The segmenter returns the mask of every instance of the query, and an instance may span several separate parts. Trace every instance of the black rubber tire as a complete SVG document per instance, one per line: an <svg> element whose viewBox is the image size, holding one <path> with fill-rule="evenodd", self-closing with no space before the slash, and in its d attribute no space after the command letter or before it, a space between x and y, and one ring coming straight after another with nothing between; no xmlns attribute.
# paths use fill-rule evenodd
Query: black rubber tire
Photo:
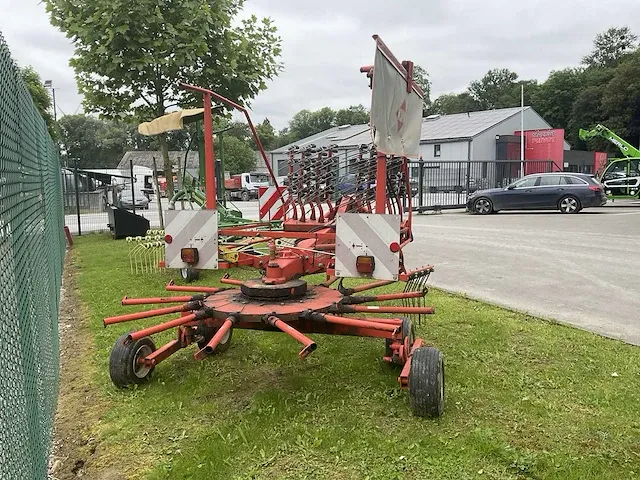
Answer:
<svg viewBox="0 0 640 480"><path fill-rule="evenodd" d="M480 197L474 201L472 209L474 213L481 215L487 215L492 213L494 209L493 204L489 198L485 197ZM488 210L480 208L481 202L487 204L489 208Z"/></svg>
<svg viewBox="0 0 640 480"><path fill-rule="evenodd" d="M411 345L415 339L415 328L412 322L409 318L403 317L402 320L402 339L403 343L407 336L410 336L410 340L409 344ZM393 340L389 339L385 339L385 356L390 357L394 354L390 346Z"/></svg>
<svg viewBox="0 0 640 480"><path fill-rule="evenodd" d="M198 335L202 335L203 339L197 342L198 346L200 349L204 348L211 339L214 336L218 329L213 327L205 326L199 326L197 330ZM232 338L233 328L231 328L228 333L227 337L221 341L213 352L214 355L226 352L229 348L231 343Z"/></svg>
<svg viewBox="0 0 640 480"><path fill-rule="evenodd" d="M180 270L180 272L182 279L189 283L198 280L200 275L200 270L196 269L197 268L187 267L189 268L184 268Z"/></svg>
<svg viewBox="0 0 640 480"><path fill-rule="evenodd" d="M245 202L250 200L250 197L249 192L245 191L244 190L241 194L241 200Z"/></svg>
<svg viewBox="0 0 640 480"><path fill-rule="evenodd" d="M136 371L134 365L137 365L137 360L140 354L148 355L157 349L150 337L144 337L136 341L125 343L129 333L120 336L115 343L110 355L109 370L111 380L117 387L122 388L135 384L141 384L147 382L150 378L155 367L143 367Z"/></svg>
<svg viewBox="0 0 640 480"><path fill-rule="evenodd" d="M566 214L575 214L580 212L582 208L581 204L578 198L572 195L564 195L566 196L562 197L558 203L558 209L561 213ZM567 211L563 210L563 202L565 202L565 200L573 200L577 206L576 210L571 211Z"/></svg>
<svg viewBox="0 0 640 480"><path fill-rule="evenodd" d="M409 376L409 398L411 410L415 416L424 417L437 417L441 416L444 410L445 400L445 384L444 359L440 350L434 347L421 347L415 350L411 358L411 362Z"/></svg>

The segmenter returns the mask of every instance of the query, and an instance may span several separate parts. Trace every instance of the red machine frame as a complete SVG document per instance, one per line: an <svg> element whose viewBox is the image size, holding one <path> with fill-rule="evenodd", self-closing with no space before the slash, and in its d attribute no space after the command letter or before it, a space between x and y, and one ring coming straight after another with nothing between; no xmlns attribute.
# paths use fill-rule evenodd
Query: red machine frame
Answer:
<svg viewBox="0 0 640 480"><path fill-rule="evenodd" d="M384 338L386 344L385 361L402 367L398 380L401 387L409 389L414 413L418 415L439 416L444 408L444 365L441 353L433 347L424 348L424 340L415 337L414 326L409 318L384 318L379 314L421 315L434 313L434 308L423 304L427 291L426 282L434 267L428 266L412 271L406 269L401 251L412 239L411 200L407 157L393 159L384 154L375 152L375 199L345 195L334 205L329 197L324 198L318 193L310 197L278 194L290 212L281 230L265 230L261 223L219 229L219 235L247 238L268 244L268 253L242 253L237 263L258 269L262 274L260 278L244 281L233 279L227 274L221 280L225 288L168 284L166 290L174 292L188 292L192 295L132 299L125 296L121 305L179 304L141 312L104 318L104 326L177 313L177 318L121 336L111 352L111 379L119 386L144 382L156 365L177 351L194 343L200 346L193 357L202 359L227 349L234 328L281 331L303 344L298 356L304 360L318 345L305 334L319 333ZM330 288L336 281L333 253L336 243L336 217L347 212L384 214L393 210L401 216L400 241L389 247L400 254L399 279L405 282L404 292L367 295L358 294L395 282L385 280L344 288L341 278L337 289ZM244 113L273 182L277 185L274 173L246 108L208 89L181 83L183 88L202 95L204 108L206 201L208 209L216 209L215 166L211 111L212 98ZM413 80L411 62L399 63L381 40L374 35L378 46L407 81L407 91L421 92ZM392 161L403 177L404 188L388 186L387 164ZM148 336L176 328L176 338L157 349ZM311 286L301 277L326 272L326 281ZM419 350L421 365L412 373L412 359ZM403 301L404 305L367 305L367 303ZM362 71L372 76L373 67L363 67ZM294 244L278 245L275 240L286 240Z"/></svg>

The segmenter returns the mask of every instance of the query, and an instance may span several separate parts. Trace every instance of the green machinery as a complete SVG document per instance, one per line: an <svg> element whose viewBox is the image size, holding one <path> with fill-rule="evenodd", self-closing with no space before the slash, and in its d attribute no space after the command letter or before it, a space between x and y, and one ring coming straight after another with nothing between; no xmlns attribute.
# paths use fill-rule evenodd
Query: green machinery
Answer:
<svg viewBox="0 0 640 480"><path fill-rule="evenodd" d="M632 145L603 125L599 124L589 130L579 129L579 136L581 140L587 140L598 136L604 138L618 147L624 157L611 160L606 166L599 179L604 186L607 194L616 197L638 197L640 190L640 150Z"/></svg>

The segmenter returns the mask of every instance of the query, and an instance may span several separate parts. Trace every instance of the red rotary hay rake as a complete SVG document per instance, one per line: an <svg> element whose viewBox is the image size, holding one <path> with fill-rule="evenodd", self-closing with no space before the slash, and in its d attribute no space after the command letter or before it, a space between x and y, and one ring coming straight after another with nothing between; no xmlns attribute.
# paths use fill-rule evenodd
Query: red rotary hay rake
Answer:
<svg viewBox="0 0 640 480"><path fill-rule="evenodd" d="M412 241L411 202L407 157L417 155L423 94L412 78L412 62L399 62L378 37L374 36L377 44L375 66L360 69L371 79L373 147L364 146L351 158L331 147L292 149L289 158L288 187L280 189L280 200L285 212L282 229L267 229L261 223L210 230L216 195L215 191L211 111L211 98L244 112L274 183L275 178L248 114L244 108L209 90L187 85L183 87L203 95L206 163L207 218L195 228L183 220L182 229L167 229L167 258L174 243L191 246L178 249L181 261L192 266L199 262L199 257L217 255L217 237L222 236L247 243L266 244L266 249L244 250L238 263L255 267L261 274L258 278L242 281L225 276L221 279L226 288L168 285L167 291L189 292L193 295L152 298L123 298L122 305L179 304L136 313L105 318L104 325L180 313L175 319L123 335L117 340L110 357L110 374L114 384L121 387L146 381L157 364L182 348L196 344L195 358L199 360L228 350L234 328L281 331L303 344L298 356L305 359L318 345L306 335L315 333L385 338L384 361L400 366L399 384L408 389L412 411L419 416L440 416L444 407L444 361L440 351L416 338L411 317L433 313L433 308L424 305L427 280L434 267L428 266L412 271L406 269L403 248ZM176 338L157 349L149 336L176 328ZM369 290L398 282L406 282L403 292L383 294L362 294ZM345 277L371 278L375 281L347 288L342 284ZM310 285L303 276L325 272L326 282ZM341 171L349 171L352 181L348 188L336 184ZM382 314L401 315L388 318Z"/></svg>

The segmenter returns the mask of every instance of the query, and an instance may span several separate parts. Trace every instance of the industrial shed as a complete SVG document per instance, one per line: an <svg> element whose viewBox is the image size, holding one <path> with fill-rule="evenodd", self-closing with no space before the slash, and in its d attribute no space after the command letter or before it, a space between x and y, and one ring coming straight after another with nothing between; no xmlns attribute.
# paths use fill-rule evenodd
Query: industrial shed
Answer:
<svg viewBox="0 0 640 480"><path fill-rule="evenodd" d="M513 136L521 127L521 107L446 115L433 115L423 118L422 123L420 153L423 160L440 162L453 161L479 161L488 162L502 159L497 157L499 136ZM277 149L270 152L272 165L279 175L286 175L289 147L296 145L302 147L312 144L320 147L332 145L336 145L339 152L344 152L345 158L362 144L371 144L371 137L369 125L347 125L333 128ZM552 127L532 107L524 107L524 130L552 129ZM567 150L571 147L565 140L563 149Z"/></svg>

